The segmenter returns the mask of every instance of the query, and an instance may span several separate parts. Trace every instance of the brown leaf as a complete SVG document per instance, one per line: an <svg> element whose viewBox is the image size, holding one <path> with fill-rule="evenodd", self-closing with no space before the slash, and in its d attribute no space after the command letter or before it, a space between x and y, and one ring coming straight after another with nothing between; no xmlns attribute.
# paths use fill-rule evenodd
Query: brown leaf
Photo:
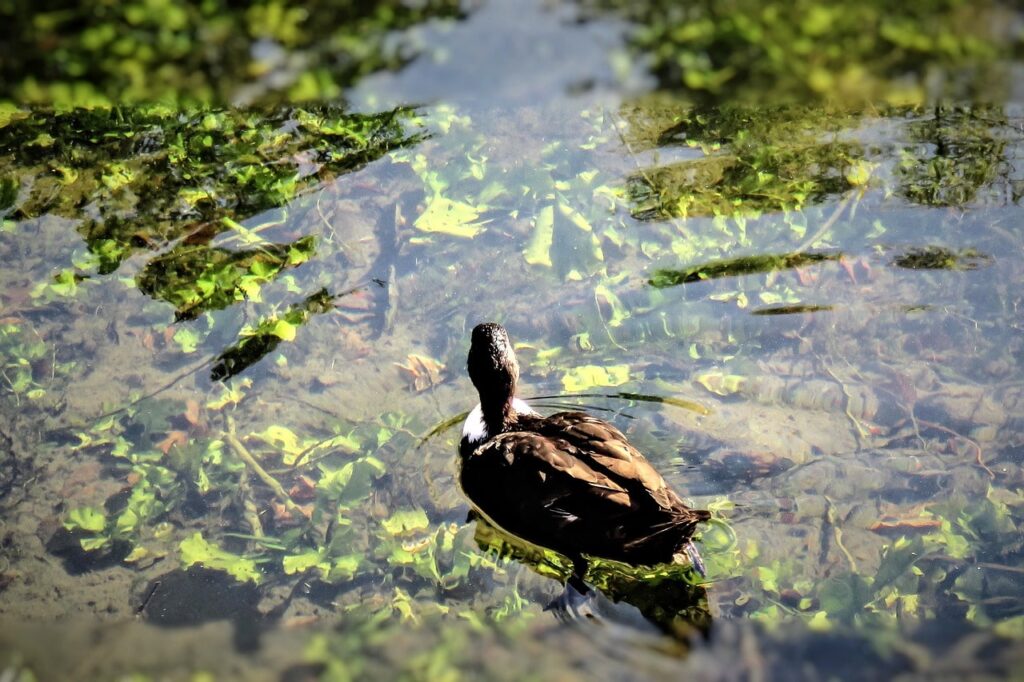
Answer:
<svg viewBox="0 0 1024 682"><path fill-rule="evenodd" d="M417 392L421 392L440 383L441 372L446 368L442 363L429 357L411 353L407 358L407 364L394 363L408 382L411 389Z"/></svg>
<svg viewBox="0 0 1024 682"><path fill-rule="evenodd" d="M817 280L817 276L814 272L807 268L796 267L794 269L801 284L801 285L808 286L812 284Z"/></svg>
<svg viewBox="0 0 1024 682"><path fill-rule="evenodd" d="M923 533L938 529L942 527L942 521L938 519L922 518L912 518L908 519L879 520L869 526L868 529L879 534L885 534L900 535L908 533Z"/></svg>
<svg viewBox="0 0 1024 682"><path fill-rule="evenodd" d="M339 328L340 343L346 348L349 357L356 358L361 358L369 356L373 350L371 346L356 330L343 326Z"/></svg>
<svg viewBox="0 0 1024 682"><path fill-rule="evenodd" d="M357 291L341 298L336 304L336 308L340 310L357 311L367 312L372 310L374 306L374 301L372 296L366 291Z"/></svg>
<svg viewBox="0 0 1024 682"><path fill-rule="evenodd" d="M307 615L303 616L295 616L282 620L282 627L286 629L294 629L303 628L312 625L321 621L323 619L318 615Z"/></svg>
<svg viewBox="0 0 1024 682"><path fill-rule="evenodd" d="M183 431L178 430L174 430L169 432L167 437L156 446L166 455L172 447L179 446L184 446L188 440L187 434Z"/></svg>
<svg viewBox="0 0 1024 682"><path fill-rule="evenodd" d="M284 522L296 522L302 519L296 519L283 503L281 503L276 500L271 500L270 505L273 512L275 521ZM314 508L314 504L307 504L305 505L297 505L299 511L307 520L311 518Z"/></svg>
<svg viewBox="0 0 1024 682"><path fill-rule="evenodd" d="M193 426L199 426L201 423L200 406L199 402L193 399L186 399L186 409L184 415L185 419Z"/></svg>
<svg viewBox="0 0 1024 682"><path fill-rule="evenodd" d="M845 256L841 256L838 261L840 265L845 271L853 284L858 284L854 268L854 262Z"/></svg>
<svg viewBox="0 0 1024 682"><path fill-rule="evenodd" d="M308 501L314 499L316 495L316 482L306 475L300 475L289 491L289 495L293 500L302 501Z"/></svg>

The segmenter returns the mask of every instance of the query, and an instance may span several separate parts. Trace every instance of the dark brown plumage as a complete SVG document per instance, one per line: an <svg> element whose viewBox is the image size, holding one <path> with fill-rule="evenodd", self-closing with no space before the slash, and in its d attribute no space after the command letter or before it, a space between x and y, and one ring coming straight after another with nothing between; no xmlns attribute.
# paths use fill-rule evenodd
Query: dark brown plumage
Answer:
<svg viewBox="0 0 1024 682"><path fill-rule="evenodd" d="M474 328L468 370L482 402L467 420L460 449L462 487L476 508L503 529L528 541L562 552L573 559L580 582L586 569L584 554L641 565L673 562L686 555L701 570L700 560L690 540L697 524L709 518L708 511L689 509L639 451L613 425L581 412L562 412L543 418L514 396L519 374L518 365L506 332L499 324L485 323Z"/></svg>

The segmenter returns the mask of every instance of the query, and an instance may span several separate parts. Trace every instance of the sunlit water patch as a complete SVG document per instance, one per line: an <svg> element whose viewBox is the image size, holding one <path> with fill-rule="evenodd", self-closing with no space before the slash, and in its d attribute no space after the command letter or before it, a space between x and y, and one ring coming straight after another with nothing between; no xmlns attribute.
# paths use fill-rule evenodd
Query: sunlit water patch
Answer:
<svg viewBox="0 0 1024 682"><path fill-rule="evenodd" d="M1021 301L1024 119L1014 107L961 106L930 109L696 108L662 100L658 105L591 103L497 111L445 105L358 115L333 107L187 113L159 109L13 114L0 131L2 409L0 498L4 511L1 613L13 667L52 675L209 670L220 675L357 677L427 670L432 680L459 670L518 679L542 664L554 676L789 675L796 657L806 678L962 670L1004 673L1020 666L1023 409ZM610 596L589 617L543 610L561 592L559 559L500 549L472 519L454 478L458 419L476 400L463 371L469 328L489 318L504 322L517 344L525 391L547 410L582 405L620 426L683 495L716 513L701 540L709 578L696 595L665 570L634 578L590 576ZM99 655L48 659L31 643L37 630L89 641L53 624L70 616L101 623ZM168 652L189 650L206 635L233 656L135 660L114 642L116 632ZM236 597L221 605L208 594L219 585Z"/></svg>

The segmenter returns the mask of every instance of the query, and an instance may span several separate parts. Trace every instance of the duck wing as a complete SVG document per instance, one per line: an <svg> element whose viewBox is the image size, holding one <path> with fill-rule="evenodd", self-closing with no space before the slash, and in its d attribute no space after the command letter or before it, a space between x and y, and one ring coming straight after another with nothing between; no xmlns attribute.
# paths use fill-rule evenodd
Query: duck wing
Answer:
<svg viewBox="0 0 1024 682"><path fill-rule="evenodd" d="M562 412L537 421L537 432L557 443L564 443L574 458L591 470L604 475L629 492L634 505L651 510L655 507L667 512L689 511L681 499L668 485L664 479L643 455L627 441L626 437L612 424L582 412Z"/></svg>
<svg viewBox="0 0 1024 682"><path fill-rule="evenodd" d="M608 538L610 528L622 526L621 522L637 510L629 490L606 473L591 466L578 448L569 442L530 431L514 431L501 434L489 440L463 459L460 477L463 489L477 508L506 531L543 544L566 539L592 544L598 537Z"/></svg>

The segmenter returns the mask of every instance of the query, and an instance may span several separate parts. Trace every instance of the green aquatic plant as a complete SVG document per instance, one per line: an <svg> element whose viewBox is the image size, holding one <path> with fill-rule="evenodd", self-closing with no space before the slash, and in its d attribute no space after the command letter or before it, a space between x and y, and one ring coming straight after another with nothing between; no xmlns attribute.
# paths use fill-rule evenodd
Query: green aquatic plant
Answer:
<svg viewBox="0 0 1024 682"><path fill-rule="evenodd" d="M247 301L285 337L240 329L244 338L220 352L214 362L220 377L240 372L271 351L271 339L293 339L291 332L317 294L306 293L305 302L293 303L284 319L276 316L286 294L303 294L290 270L337 254L340 245L294 231L293 210L326 221L317 196L306 197L326 182L360 168L392 150L417 143L425 136L413 110L398 109L375 114L352 114L334 106L272 110L178 110L150 105L146 107L66 111L16 110L0 129L0 177L4 177L4 220L34 225L57 216L72 216L88 251L75 250L68 265L57 262L32 289L36 305L86 296L135 254L144 254L133 280L141 292L171 305L178 323L204 318L202 325L180 324L172 336L184 353L195 353L211 333L222 339L229 316L206 315ZM279 282L272 301L264 302L265 292ZM263 352L255 352L257 340L263 340Z"/></svg>
<svg viewBox="0 0 1024 682"><path fill-rule="evenodd" d="M979 202L1003 202L1006 198L1001 186L1011 185L1012 166L1005 157L1007 132L1010 125L1002 108L989 105L964 106L936 106L925 115L909 122L906 127L909 144L902 149L897 172L900 193L912 202L930 206L962 206Z"/></svg>
<svg viewBox="0 0 1024 682"><path fill-rule="evenodd" d="M753 274L768 273L829 261L837 261L842 255L837 253L794 253L790 254L765 254L740 257L698 265L682 271L659 270L654 273L649 281L649 285L660 288L724 277L734 277Z"/></svg>
<svg viewBox="0 0 1024 682"><path fill-rule="evenodd" d="M426 198L424 209L412 224L422 235L415 243L430 243L437 237L480 238L487 233L506 232L512 224L517 230L528 230L530 236L522 251L526 264L551 269L560 279L580 280L605 272L604 244L609 240L621 244L620 232L624 225L623 217L615 212L621 193L614 188L612 177L591 168L579 168L578 157L611 140L612 132L603 116L595 115L589 136L575 149L558 142L530 152L537 157L535 164L518 163L504 167L488 161L487 150L493 141L478 131L472 119L447 108L435 113L433 124L444 131L447 156L442 162L428 163L426 155L402 150L391 155L394 162L408 166L420 178Z"/></svg>
<svg viewBox="0 0 1024 682"><path fill-rule="evenodd" d="M0 31L0 38L9 48L10 57L0 67L0 100L67 106L90 106L158 101L191 104L270 103L336 99L357 78L379 70L399 68L414 56L412 44L391 40L392 33L432 19L460 17L460 4L451 0L431 0L413 5L391 1L367 4L314 0L297 7L275 0L240 7L221 0L198 4L173 0L158 0L114 6L98 13L64 0L31 11L15 3L3 9L13 14Z"/></svg>
<svg viewBox="0 0 1024 682"><path fill-rule="evenodd" d="M250 581L259 583L261 575L254 560L226 551L204 539L201 533L197 533L181 541L179 548L183 566L188 567L195 565L200 565L210 569L224 571L240 582Z"/></svg>
<svg viewBox="0 0 1024 682"><path fill-rule="evenodd" d="M142 293L173 304L176 320L190 320L208 311L221 309L245 299L260 301L260 286L277 278L284 269L299 266L315 255L315 239L311 236L302 238L291 244L262 244L250 250L234 251L203 246L179 245L172 250L151 260L135 280Z"/></svg>
<svg viewBox="0 0 1024 682"><path fill-rule="evenodd" d="M38 401L46 396L48 390L60 376L65 376L78 364L73 361L64 361L58 358L56 346L48 343L35 330L33 326L17 318L0 319L0 355L3 359L0 365L0 391L19 405L23 399Z"/></svg>
<svg viewBox="0 0 1024 682"><path fill-rule="evenodd" d="M892 262L897 267L914 270L972 270L985 265L990 265L993 261L992 257L981 253L974 249L965 249L957 251L937 246L926 246L909 249L894 258Z"/></svg>
<svg viewBox="0 0 1024 682"><path fill-rule="evenodd" d="M124 489L101 504L71 508L64 517L64 527L81 550L92 555L135 563L176 556L184 567L199 565L228 573L237 580L260 583L270 576L310 577L328 585L340 585L369 574L398 585L419 584L446 592L464 586L471 570L495 568L469 549L469 528L431 522L423 508L396 509L384 518L374 518L368 508L387 466L376 454L399 446L412 437L405 435L406 418L394 413L323 438L302 437L285 425L273 424L261 431L241 435L229 418L226 432L207 435L200 407L187 407L173 401L154 400L144 409L110 416L78 434L78 456L99 456L106 462L108 474L126 483ZM205 408L211 418L223 405L212 402Z"/></svg>
<svg viewBox="0 0 1024 682"><path fill-rule="evenodd" d="M307 297L302 303L294 304L282 313L261 320L253 327L243 328L240 332L240 340L220 353L215 359L211 372L211 380L220 381L237 375L273 351L283 341L294 341L298 328L309 320L312 315L325 313L333 308L333 297L323 289Z"/></svg>
<svg viewBox="0 0 1024 682"><path fill-rule="evenodd" d="M419 142L422 134L406 128L414 113L404 108L377 114L352 114L330 107L265 111L232 109L184 111L152 106L132 108L77 110L61 113L31 110L19 111L0 131L0 173L28 186L8 211L10 220L27 220L49 213L79 217L85 204L93 208L77 228L91 251L98 274L112 274L131 253L160 250L177 241L177 252L166 259L190 258L189 269L200 275L202 252L215 263L229 256L217 248L190 250L186 247L207 247L216 236L228 232L248 246L269 246L259 233L284 224L287 213L270 216L267 221L246 227L242 223L259 214L282 207L331 178L358 169L392 149ZM46 144L21 144L25 140L46 135Z"/></svg>
<svg viewBox="0 0 1024 682"><path fill-rule="evenodd" d="M848 190L864 182L857 177L864 152L859 144L840 135L845 128L855 125L858 117L849 112L815 107L745 107L736 105L703 109L668 103L652 106L637 105L625 108L623 115L629 126L626 139L634 150L677 147L693 150L692 158L667 165L642 168L629 178L627 188L634 217L645 221L676 217L755 215L770 211L794 210Z"/></svg>
<svg viewBox="0 0 1024 682"><path fill-rule="evenodd" d="M975 95L991 96L993 89L1009 87L1008 77L1000 69L1000 60L1014 53L1020 38L999 29L999 24L1013 16L1013 4L996 1L973 3L963 0L947 0L895 7L879 0L852 5L838 0L799 0L795 2L735 0L725 3L708 0L681 5L665 0L634 3L621 0L579 0L585 11L600 13L611 12L633 23L629 38L631 53L644 57L662 90L686 93L687 97L705 105L725 101L788 101L814 99L832 101L917 103L931 97ZM927 77L944 74L938 93L926 89Z"/></svg>

